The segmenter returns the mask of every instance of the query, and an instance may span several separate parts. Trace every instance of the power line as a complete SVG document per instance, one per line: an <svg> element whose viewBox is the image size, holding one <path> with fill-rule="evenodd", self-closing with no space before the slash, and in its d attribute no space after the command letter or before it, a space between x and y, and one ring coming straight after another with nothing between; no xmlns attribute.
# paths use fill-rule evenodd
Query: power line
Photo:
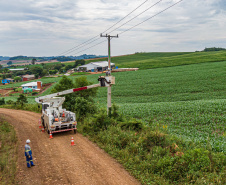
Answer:
<svg viewBox="0 0 226 185"><path fill-rule="evenodd" d="M124 23L120 26L111 31L109 34L118 29L130 22L136 18L144 13L158 4L163 0L160 0L153 5L146 9L142 12L136 16Z"/></svg>
<svg viewBox="0 0 226 185"><path fill-rule="evenodd" d="M147 11L155 6L163 0L159 0L158 2L146 9L139 14L128 21L120 26L116 28L109 33L111 33L116 30L120 28L133 20ZM127 17L139 8L149 0L147 0L145 1L132 11L123 18L116 23L112 26L103 32L105 32L107 31L116 25ZM99 39L100 38L94 40L94 41L90 42L83 46L79 47L79 49L95 41ZM70 53L74 51L70 51L76 49L74 48L70 50L69 54ZM96 38L95 36L94 38Z"/></svg>
<svg viewBox="0 0 226 185"><path fill-rule="evenodd" d="M101 44L102 43L107 41L105 40L103 41L102 41L92 46L80 51L74 54L77 54L89 49L96 46Z"/></svg>
<svg viewBox="0 0 226 185"><path fill-rule="evenodd" d="M142 3L137 7L125 16L117 22L110 27L106 30L103 32L101 33L105 33L106 32L119 23L127 17L134 12L144 4L148 1L150 0L147 0Z"/></svg>
<svg viewBox="0 0 226 185"><path fill-rule="evenodd" d="M183 1L184 0L181 0L168 7L154 15L143 21L138 24L137 24L126 30L121 32L122 33L117 34L119 35L124 33L138 26L151 19L162 13L176 5Z"/></svg>
<svg viewBox="0 0 226 185"><path fill-rule="evenodd" d="M77 47L81 46L90 41L98 37L99 37L99 36L100 35L96 36L78 45L62 53L56 56L59 56L73 52L72 50L76 49ZM98 38L98 39L99 39L100 38Z"/></svg>
<svg viewBox="0 0 226 185"><path fill-rule="evenodd" d="M87 45L97 40L100 39L99 36L100 35L98 35L94 37L74 47L56 56L58 56L65 55L71 53L75 50L79 49L86 46ZM142 3L132 11L117 22L103 32L101 33L104 33L109 30L113 27L119 23L135 11L148 1L150 0L146 0ZM88 41L94 40L93 39L97 38L97 37L99 38L95 40L91 42ZM88 44L87 42L88 42L90 42Z"/></svg>
<svg viewBox="0 0 226 185"><path fill-rule="evenodd" d="M118 35L122 34L136 27L153 18L169 9L183 1L184 0L181 0L177 2L161 11L145 20L135 25L130 28L125 30L125 31L120 32ZM100 39L101 38L96 39L94 38L100 37L98 36L100 35L96 36L91 39L67 51L70 51L70 53L74 51L75 49L75 48L79 47L78 50L79 49L82 47L86 47L85 46L95 41ZM110 32L110 33L120 28L125 25L129 22L130 22L145 12L156 5L162 1L163 0L161 0L159 1L139 14L125 23L115 29ZM76 54L82 52L98 45L106 41L106 40L103 41L98 43L92 46L80 51L74 54ZM131 14L131 13L135 11L135 10L131 12L124 17L126 17ZM117 22L117 24L122 21L121 20L125 19L124 18ZM116 25L115 23L113 26L108 29L106 30L108 30L114 26ZM147 1L149 0L146 0L143 4ZM139 8L141 6L140 4ZM139 7L135 8L138 9L138 8ZM85 45L83 46L80 45ZM72 49L73 51L71 51ZM96 40L93 40L94 39ZM94 41L91 41L92 40ZM90 41L92 42L89 42ZM87 43L88 42L90 43ZM86 43L88 44L85 44ZM80 47L79 46L80 46L82 46Z"/></svg>

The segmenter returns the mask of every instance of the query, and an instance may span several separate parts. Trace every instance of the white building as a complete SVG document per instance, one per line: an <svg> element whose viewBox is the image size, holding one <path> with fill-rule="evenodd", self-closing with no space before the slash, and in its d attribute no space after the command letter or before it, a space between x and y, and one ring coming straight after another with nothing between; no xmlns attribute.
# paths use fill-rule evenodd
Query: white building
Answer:
<svg viewBox="0 0 226 185"><path fill-rule="evenodd" d="M8 69L11 71L23 71L25 69L23 68L17 68L13 69Z"/></svg>
<svg viewBox="0 0 226 185"><path fill-rule="evenodd" d="M99 71L104 71L108 69L108 61L102 61L98 62L91 62L91 63L80 66L76 69L79 71L91 71L93 72L96 71L94 72ZM113 63L111 63L111 68L115 67L115 64Z"/></svg>
<svg viewBox="0 0 226 185"><path fill-rule="evenodd" d="M42 82L40 81L36 82L32 82L21 85L23 91L24 90L30 88L36 90L41 90Z"/></svg>

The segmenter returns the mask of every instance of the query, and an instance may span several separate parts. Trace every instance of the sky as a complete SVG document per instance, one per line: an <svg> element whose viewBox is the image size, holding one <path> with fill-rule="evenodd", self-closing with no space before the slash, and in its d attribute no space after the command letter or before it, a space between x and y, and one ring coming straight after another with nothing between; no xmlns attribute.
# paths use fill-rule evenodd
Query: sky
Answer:
<svg viewBox="0 0 226 185"><path fill-rule="evenodd" d="M107 38L99 36L101 34L115 36L118 34L118 38L111 38L111 56L131 54L138 52L167 52L198 51L202 50L206 47L222 47L226 48L226 0L184 0L179 3L180 0L78 0L0 0L0 56L16 56L20 55L31 56L58 56L62 55L71 56L76 56L84 54L108 55L108 45ZM159 13L170 6L172 7L161 13ZM178 2L176 6L171 6Z"/></svg>

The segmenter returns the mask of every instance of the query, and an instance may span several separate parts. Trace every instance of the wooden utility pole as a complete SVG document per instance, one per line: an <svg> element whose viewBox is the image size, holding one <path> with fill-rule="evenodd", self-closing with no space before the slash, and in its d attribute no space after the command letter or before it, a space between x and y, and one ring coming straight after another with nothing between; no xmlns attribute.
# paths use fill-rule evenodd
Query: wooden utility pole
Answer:
<svg viewBox="0 0 226 185"><path fill-rule="evenodd" d="M110 42L111 38L118 38L118 34L117 36L112 36L105 34L107 35L104 35L100 34L100 37L106 37L108 40L108 71L106 75L109 76L111 76L111 51ZM107 113L109 116L110 111L109 113L111 106L111 84L108 88L107 97Z"/></svg>

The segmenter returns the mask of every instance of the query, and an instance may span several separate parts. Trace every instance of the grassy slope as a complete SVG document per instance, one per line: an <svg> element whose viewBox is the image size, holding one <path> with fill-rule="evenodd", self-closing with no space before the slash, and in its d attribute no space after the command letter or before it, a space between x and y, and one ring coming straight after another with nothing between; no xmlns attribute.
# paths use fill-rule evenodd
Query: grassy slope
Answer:
<svg viewBox="0 0 226 185"><path fill-rule="evenodd" d="M226 121L224 114L226 109L222 105L225 101L226 95L225 97L226 90L225 86L226 72L226 62L216 62L212 63L207 63L155 69L141 70L132 72L114 73L116 77L116 84L112 89L112 101L121 106L121 110L125 114L143 119L146 121L152 120L151 123L156 124L168 124L168 129L171 133L182 136L187 139L191 139L204 145L208 137L212 137L211 141L213 147L215 151L225 151L225 135L226 131L224 125ZM224 52L210 52L206 53L166 53L162 55L158 53L144 54L135 54L143 56L143 58L152 56L156 58L162 58L171 56L171 57L178 57L196 55L209 55L209 59L214 58L215 55L223 56ZM99 104L106 106L106 88L100 88L96 99ZM192 126L197 126L197 134L200 133L199 141L191 135ZM88 75L87 78L95 83L98 75ZM43 80L46 82L54 82L60 80L60 78L49 78ZM134 55L124 57L127 58L120 61L126 60L130 57L130 61L135 60ZM29 97L28 99L29 103L34 103L34 97ZM7 97L6 100L11 99L16 100L16 97ZM214 138L215 136L219 142L214 144ZM49 94L51 89L50 89L42 95ZM211 133L216 133L214 137L213 138ZM196 125L201 123L201 126ZM195 60L197 62L201 61Z"/></svg>
<svg viewBox="0 0 226 185"><path fill-rule="evenodd" d="M112 58L112 62L116 64L116 66L121 67L128 67L132 68L137 67L141 69L146 69L157 68L175 66L192 64L208 62L226 61L226 51L218 51L216 52L191 52L193 53L185 52L181 52L159 53L138 53L133 55L114 57ZM89 60L89 62L94 61L101 61L100 59L97 59L93 60ZM107 60L106 57L105 59L101 59L103 60Z"/></svg>
<svg viewBox="0 0 226 185"><path fill-rule="evenodd" d="M0 120L0 184L5 185L11 184L15 184L16 165L17 157L17 148L16 144L17 142L16 133L13 127L8 123L1 117Z"/></svg>

